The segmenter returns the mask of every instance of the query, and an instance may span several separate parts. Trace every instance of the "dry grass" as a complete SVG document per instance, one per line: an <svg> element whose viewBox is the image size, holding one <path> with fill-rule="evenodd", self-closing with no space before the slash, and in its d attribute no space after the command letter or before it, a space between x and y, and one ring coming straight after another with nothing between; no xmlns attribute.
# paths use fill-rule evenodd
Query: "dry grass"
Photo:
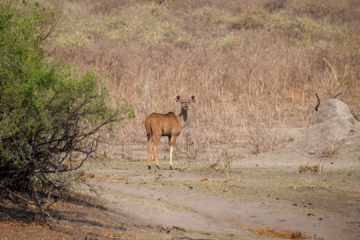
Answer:
<svg viewBox="0 0 360 240"><path fill-rule="evenodd" d="M249 0L169 1L149 1L109 0L103 1L87 0L77 1L65 0L62 20L58 27L58 32L49 39L48 48L61 58L75 65L82 71L94 69L107 80L112 96L116 99L125 98L135 108L137 119L125 123L126 128L117 129L118 141L145 141L143 120L148 114L155 111L159 112L178 111L175 99L176 95L190 96L195 95L198 100L191 108L192 121L188 129L188 136L178 140L195 139L199 144L228 138L229 129L238 129L237 139L242 129L248 129L249 139L258 152L269 151L282 144L287 137L279 134L279 127L305 124L308 117L308 112L316 103L314 95L317 91L324 100L342 91L340 99L348 104L356 116L360 113L359 95L360 53L359 28L354 19L358 19L360 6L354 1L302 1ZM194 147L183 143L190 155L197 155Z"/></svg>
<svg viewBox="0 0 360 240"><path fill-rule="evenodd" d="M228 148L224 148L221 153L218 157L214 159L210 157L208 166L205 167L205 169L214 169L215 171L226 172L231 172L232 168L231 164L235 159L235 157L230 153L229 152Z"/></svg>
<svg viewBox="0 0 360 240"><path fill-rule="evenodd" d="M334 145L333 143L330 148L326 149L322 152L320 156L326 158L333 158L336 153L336 149Z"/></svg>
<svg viewBox="0 0 360 240"><path fill-rule="evenodd" d="M278 238L287 239L310 239L310 236L306 236L306 235L302 233L297 231L281 230L277 230L269 228L264 229L260 228L255 228L257 229L247 229L257 235L261 236L265 236Z"/></svg>
<svg viewBox="0 0 360 240"><path fill-rule="evenodd" d="M306 174L321 174L323 170L323 166L317 163L312 163L308 162L310 163L302 164L297 168L296 173L299 174L305 173Z"/></svg>

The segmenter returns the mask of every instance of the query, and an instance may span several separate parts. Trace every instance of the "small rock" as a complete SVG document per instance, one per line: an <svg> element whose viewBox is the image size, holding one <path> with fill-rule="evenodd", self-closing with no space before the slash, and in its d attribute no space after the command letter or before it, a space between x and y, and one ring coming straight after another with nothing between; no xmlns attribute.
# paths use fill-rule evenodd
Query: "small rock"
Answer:
<svg viewBox="0 0 360 240"><path fill-rule="evenodd" d="M177 226L173 226L173 229L177 229L176 230L185 232L185 229Z"/></svg>

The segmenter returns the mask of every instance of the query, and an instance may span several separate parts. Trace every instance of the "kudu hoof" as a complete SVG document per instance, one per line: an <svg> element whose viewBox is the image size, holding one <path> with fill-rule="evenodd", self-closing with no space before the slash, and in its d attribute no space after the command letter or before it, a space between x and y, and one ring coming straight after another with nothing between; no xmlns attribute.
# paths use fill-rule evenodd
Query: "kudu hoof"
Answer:
<svg viewBox="0 0 360 240"><path fill-rule="evenodd" d="M156 166L159 171L160 169L160 168L158 164L157 166Z"/></svg>
<svg viewBox="0 0 360 240"><path fill-rule="evenodd" d="M148 169L151 170L151 166L149 165L148 164Z"/></svg>
<svg viewBox="0 0 360 240"><path fill-rule="evenodd" d="M170 170L173 170L173 168L170 164Z"/></svg>

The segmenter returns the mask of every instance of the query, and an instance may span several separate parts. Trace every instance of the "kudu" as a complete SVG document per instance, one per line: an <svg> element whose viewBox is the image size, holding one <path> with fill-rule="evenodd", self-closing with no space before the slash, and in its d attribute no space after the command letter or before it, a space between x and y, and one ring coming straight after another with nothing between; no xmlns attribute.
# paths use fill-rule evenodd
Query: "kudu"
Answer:
<svg viewBox="0 0 360 240"><path fill-rule="evenodd" d="M153 142L152 149L153 153L156 163L156 168L160 169L158 160L157 151L157 146L160 140L160 136L167 136L169 140L170 154L170 169L173 169L172 153L175 146L176 137L180 134L181 130L186 122L188 118L188 114L189 106L191 102L195 102L195 96L193 96L188 100L182 100L180 96L176 96L176 102L179 102L181 106L181 111L179 116L172 112L168 112L167 114L153 113L148 116L145 120L145 124L147 136L148 165L148 168L151 169L151 139Z"/></svg>

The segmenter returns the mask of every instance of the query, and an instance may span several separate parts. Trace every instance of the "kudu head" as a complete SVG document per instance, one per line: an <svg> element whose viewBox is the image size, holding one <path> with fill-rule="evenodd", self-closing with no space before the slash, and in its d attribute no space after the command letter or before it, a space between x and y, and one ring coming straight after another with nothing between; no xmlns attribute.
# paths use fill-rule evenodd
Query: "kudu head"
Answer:
<svg viewBox="0 0 360 240"><path fill-rule="evenodd" d="M176 97L176 102L179 102L181 106L181 114L183 117L185 122L187 119L187 115L189 108L189 106L191 102L195 102L195 96L193 96L189 99L183 99L179 96Z"/></svg>
<svg viewBox="0 0 360 240"><path fill-rule="evenodd" d="M188 110L189 108L189 106L191 102L195 102L195 96L193 96L189 99L181 99L181 97L179 96L176 97L176 102L179 102L181 105L181 109Z"/></svg>

